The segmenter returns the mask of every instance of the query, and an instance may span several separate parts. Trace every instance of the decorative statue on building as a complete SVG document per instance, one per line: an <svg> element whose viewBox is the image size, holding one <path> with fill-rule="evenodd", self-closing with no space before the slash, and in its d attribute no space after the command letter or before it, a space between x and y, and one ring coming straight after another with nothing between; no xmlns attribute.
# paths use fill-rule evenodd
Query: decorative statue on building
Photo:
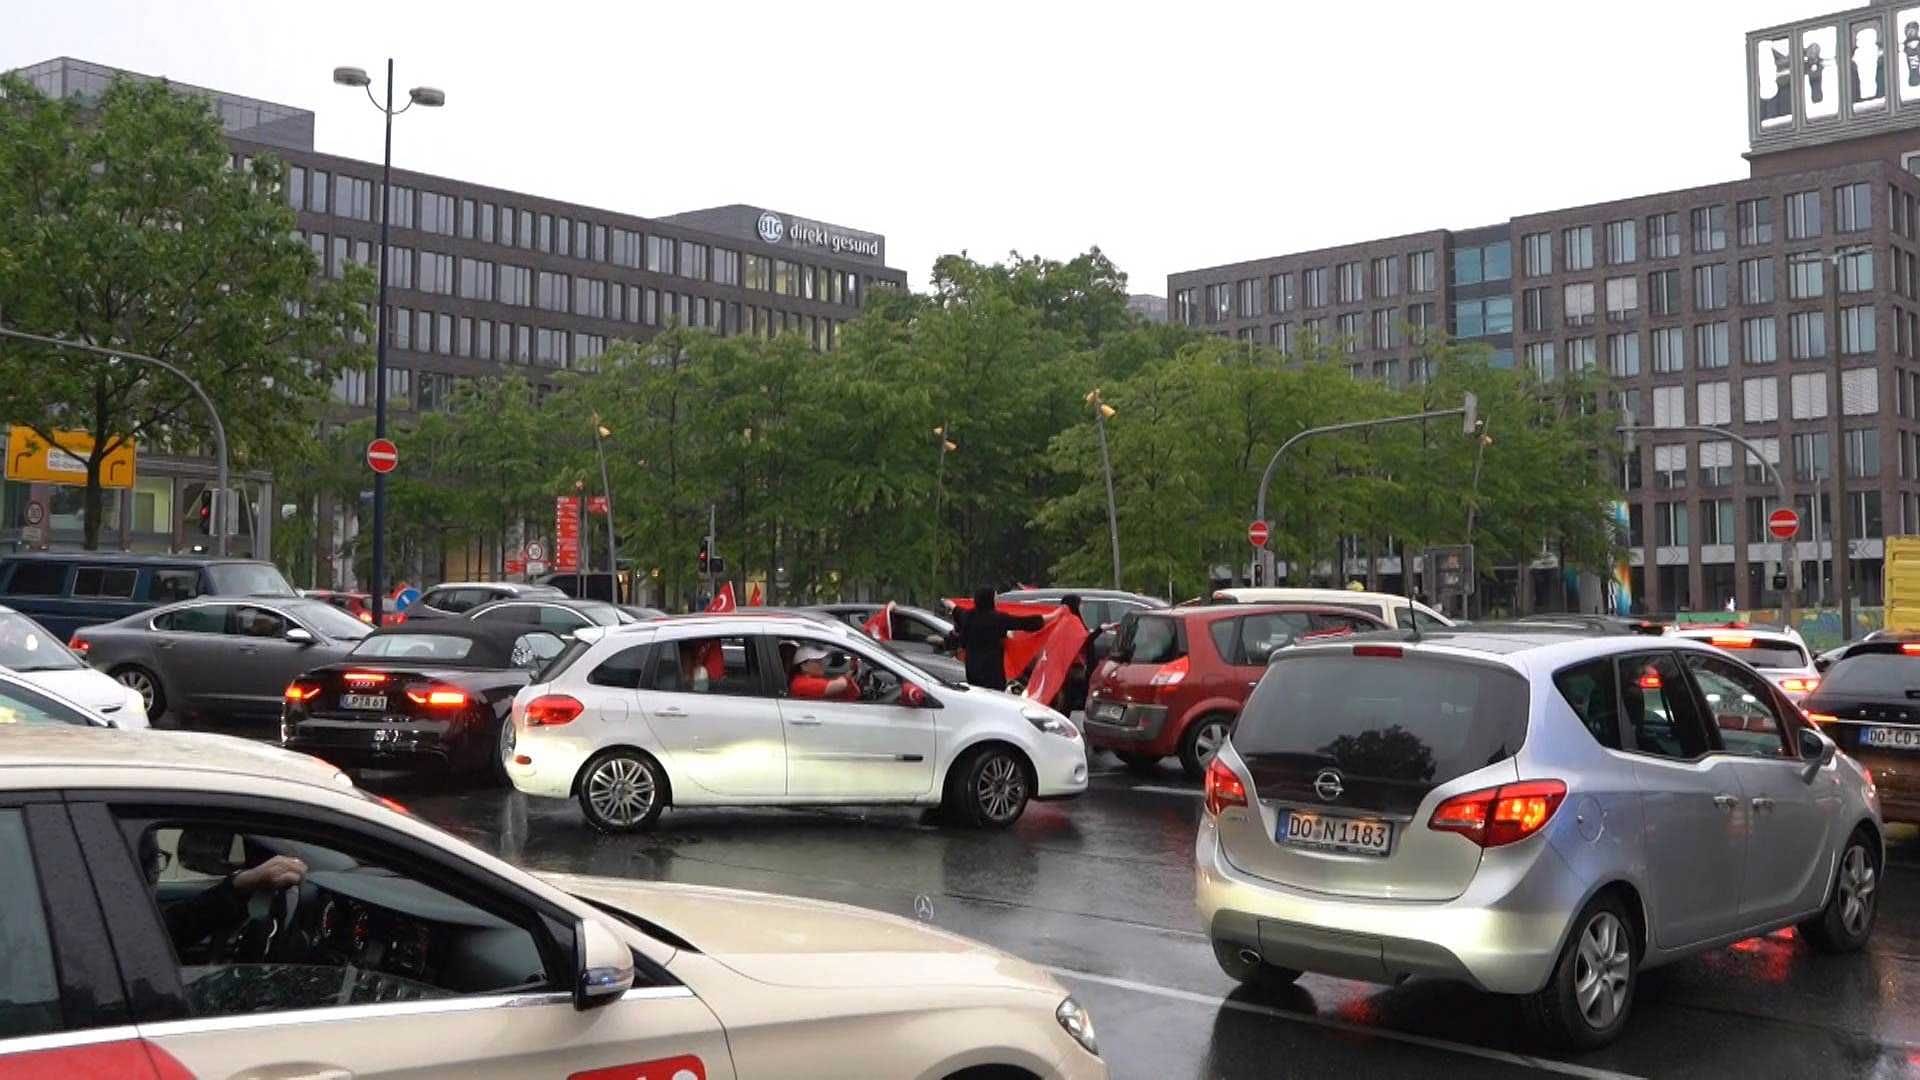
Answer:
<svg viewBox="0 0 1920 1080"><path fill-rule="evenodd" d="M1774 86L1770 95L1765 92L1765 74L1756 73L1762 88L1758 108L1760 120L1764 123L1786 119L1791 113L1791 67L1788 53L1776 44L1763 42L1757 60L1763 65L1769 58L1774 68ZM1916 25L1916 31L1920 31L1920 25Z"/></svg>
<svg viewBox="0 0 1920 1080"><path fill-rule="evenodd" d="M1853 72L1851 98L1856 107L1864 106L1873 107L1882 102L1885 94L1884 75L1884 54L1881 46L1878 26L1867 26L1855 29L1852 57Z"/></svg>
<svg viewBox="0 0 1920 1080"><path fill-rule="evenodd" d="M1808 98L1811 103L1820 103L1824 101L1824 63L1819 43L1808 42L1803 49L1803 63L1808 86Z"/></svg>
<svg viewBox="0 0 1920 1080"><path fill-rule="evenodd" d="M1903 29L1902 51L1904 60L1906 83L1907 87L1920 88L1920 22L1909 21Z"/></svg>

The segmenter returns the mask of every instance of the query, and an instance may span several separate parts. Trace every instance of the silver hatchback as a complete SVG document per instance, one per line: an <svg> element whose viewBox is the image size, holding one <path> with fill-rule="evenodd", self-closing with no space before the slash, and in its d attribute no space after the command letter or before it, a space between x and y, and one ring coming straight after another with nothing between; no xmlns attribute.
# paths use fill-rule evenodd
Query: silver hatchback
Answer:
<svg viewBox="0 0 1920 1080"><path fill-rule="evenodd" d="M1206 808L1196 842L1197 904L1222 968L1239 981L1281 986L1310 971L1388 984L1417 975L1458 980L1481 990L1524 996L1529 1016L1552 1043L1581 1048L1607 1043L1627 1022L1639 970L1789 925L1823 951L1857 951L1871 932L1884 853L1878 798L1870 776L1810 725L1775 685L1729 655L1695 641L1490 627L1297 648L1275 658L1206 774Z"/></svg>

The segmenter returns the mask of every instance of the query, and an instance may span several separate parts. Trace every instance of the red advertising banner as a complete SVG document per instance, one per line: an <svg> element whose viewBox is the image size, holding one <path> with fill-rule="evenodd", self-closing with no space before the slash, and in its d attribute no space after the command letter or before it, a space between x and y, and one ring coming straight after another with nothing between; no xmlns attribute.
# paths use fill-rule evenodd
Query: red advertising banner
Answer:
<svg viewBox="0 0 1920 1080"><path fill-rule="evenodd" d="M560 496L555 499L555 524L554 532L556 540L553 567L556 572L574 573L580 571L580 505L578 496Z"/></svg>
<svg viewBox="0 0 1920 1080"><path fill-rule="evenodd" d="M607 496L603 495L595 495L588 498L588 513L598 515L604 515L608 513L609 507Z"/></svg>

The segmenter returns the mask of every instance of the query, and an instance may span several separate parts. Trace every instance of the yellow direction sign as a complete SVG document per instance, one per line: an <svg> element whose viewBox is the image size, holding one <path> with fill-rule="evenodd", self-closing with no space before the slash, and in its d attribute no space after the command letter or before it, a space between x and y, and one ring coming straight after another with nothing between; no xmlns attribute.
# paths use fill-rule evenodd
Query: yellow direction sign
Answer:
<svg viewBox="0 0 1920 1080"><path fill-rule="evenodd" d="M87 432L66 430L55 431L58 446L51 445L27 427L17 424L10 426L6 452L5 475L8 480L78 486L86 484L86 459L93 451L96 440ZM109 489L132 489L135 481L136 446L131 440L121 442L101 463L100 484Z"/></svg>

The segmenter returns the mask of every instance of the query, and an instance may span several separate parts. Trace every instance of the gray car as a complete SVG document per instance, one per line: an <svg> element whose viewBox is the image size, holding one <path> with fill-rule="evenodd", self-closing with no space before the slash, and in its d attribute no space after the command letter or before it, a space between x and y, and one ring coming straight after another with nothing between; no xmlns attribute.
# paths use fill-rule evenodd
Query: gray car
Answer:
<svg viewBox="0 0 1920 1080"><path fill-rule="evenodd" d="M289 596L285 598L207 598L178 603L77 632L89 663L141 693L152 721L171 710L177 724L277 724L286 687L301 672L339 660L373 628L324 601Z"/></svg>
<svg viewBox="0 0 1920 1080"><path fill-rule="evenodd" d="M1626 1024L1640 970L1790 925L1821 951L1857 951L1871 932L1884 853L1879 802L1872 781L1755 670L1702 642L1548 629L1481 627L1299 647L1277 655L1206 774L1206 807L1196 844L1197 903L1222 968L1245 983L1287 984L1309 970L1389 984L1410 976L1438 977L1526 999L1528 1015L1552 1042L1581 1049L1609 1042Z"/></svg>

